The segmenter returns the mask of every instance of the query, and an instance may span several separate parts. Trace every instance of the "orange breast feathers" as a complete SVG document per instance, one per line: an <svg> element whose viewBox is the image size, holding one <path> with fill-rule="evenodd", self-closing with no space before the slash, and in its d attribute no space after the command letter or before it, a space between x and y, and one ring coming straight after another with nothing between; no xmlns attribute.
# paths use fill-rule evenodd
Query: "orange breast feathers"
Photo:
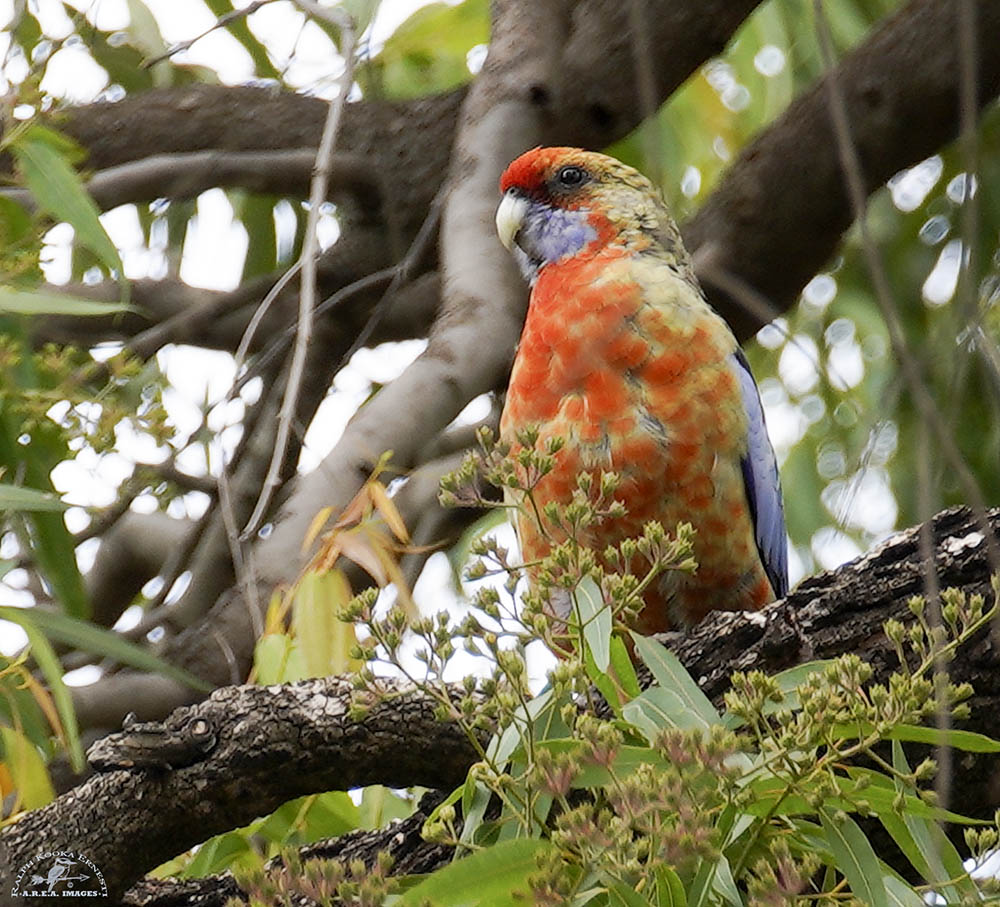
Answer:
<svg viewBox="0 0 1000 907"><path fill-rule="evenodd" d="M738 461L745 452L746 421L738 385L727 360L737 344L728 330L682 278L657 281L655 293L643 292L644 280L636 280L634 264L624 252L610 250L587 261L547 266L537 280L512 374L501 425L502 435L511 441L517 429L537 424L541 441L560 436L566 443L553 471L534 490L539 512L548 502L569 503L580 471L615 471L623 478L617 495L629 511L624 519L602 525L587 542L596 550L641 534L644 523L655 518L670 532L682 521L691 522L698 531L695 542L700 577L736 595L706 594L704 583L672 576L649 592L641 624L650 631L694 621L716 607L758 607L772 596L760 569ZM525 562L535 561L564 539L554 526L539 527L532 515L520 514L516 522Z"/></svg>

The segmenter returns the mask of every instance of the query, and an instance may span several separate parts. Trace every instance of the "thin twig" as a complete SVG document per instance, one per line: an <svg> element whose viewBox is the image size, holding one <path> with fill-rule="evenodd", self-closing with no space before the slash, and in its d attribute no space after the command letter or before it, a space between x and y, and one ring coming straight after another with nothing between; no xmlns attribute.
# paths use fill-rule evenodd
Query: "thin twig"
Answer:
<svg viewBox="0 0 1000 907"><path fill-rule="evenodd" d="M652 62L651 33L648 20L646 0L628 0L628 15L636 77L637 92L642 121L639 128L639 136L643 154L645 168L655 185L663 186L661 128L655 117L659 105L655 75Z"/></svg>
<svg viewBox="0 0 1000 907"><path fill-rule="evenodd" d="M182 543L173 553L168 563L160 573L163 582L161 588L146 604L146 612L138 624L121 635L133 640L140 639L157 626L161 626L172 615L173 605L166 605L166 599L174 585L186 569L191 556L197 548L215 516L211 503L204 513L195 524ZM259 401L248 409L243 421L243 433L229 462L223 469L223 475L240 464L266 405L266 397L262 397ZM221 498L223 479L220 475L217 493Z"/></svg>
<svg viewBox="0 0 1000 907"><path fill-rule="evenodd" d="M158 63L189 49L197 42L218 29L226 27L233 22L248 16L274 0L255 0L245 7L233 10L219 17L212 26L196 36L173 45L163 53L143 62L143 68L149 69Z"/></svg>
<svg viewBox="0 0 1000 907"><path fill-rule="evenodd" d="M255 640L263 634L263 627L254 560L253 546L248 546L244 549L233 502L231 483L227 480L219 482L219 501L225 533L236 578L241 588L244 603L248 611ZM234 683L239 682L237 678Z"/></svg>
<svg viewBox="0 0 1000 907"><path fill-rule="evenodd" d="M261 374L277 357L283 354L296 336L296 325L291 325L269 343L239 375L229 392L235 397L249 381ZM363 292L391 282L397 271L397 265L364 276L343 287L317 307L316 312L317 316L337 307Z"/></svg>
<svg viewBox="0 0 1000 907"><path fill-rule="evenodd" d="M338 94L330 103L316 159L316 168L310 192L310 207L300 259L302 274L300 290L299 324L283 401L278 416L277 432L270 466L255 508L240 537L244 541L256 531L269 507L274 491L278 487L294 415L300 393L308 348L311 337L316 291L316 256L319 250L317 230L320 208L326 198L330 162L344 109L353 80L353 59L356 36L352 20L343 11L327 9L305 0L296 0L303 9L338 26L341 31L341 52L344 62L344 71L340 80Z"/></svg>
<svg viewBox="0 0 1000 907"><path fill-rule="evenodd" d="M368 274L339 289L316 307L315 316L326 315L342 306L359 294L382 286L386 287L378 303L374 306L368 322L362 332L362 344L369 339L393 301L393 296L414 274L419 267L428 248L436 237L440 219L442 193L440 191L430 204L428 214L403 258L394 265ZM296 331L295 326L290 326L269 343L234 383L231 393L236 394L251 380L259 375L275 358L283 353L294 339ZM341 358L341 368L360 346L356 341Z"/></svg>
<svg viewBox="0 0 1000 907"><path fill-rule="evenodd" d="M927 604L929 621L932 627L943 627L942 607L940 581L936 567L933 522L932 518L937 509L939 502L931 497L934 486L932 481L930 461L930 441L927 423L921 420L918 426L917 481L918 517L921 521L919 536L919 544L923 576L924 594ZM935 711L935 726L944 733L951 730L951 712L947 702L946 689L947 666L941 653L936 651L934 670L934 695L939 698L938 707ZM937 805L944 809L949 809L952 766L951 747L945 744L938 744L934 751L938 769L935 779L935 792L938 798Z"/></svg>
<svg viewBox="0 0 1000 907"><path fill-rule="evenodd" d="M969 0L959 0L955 5L956 53L958 66L959 149L965 176L964 193L960 203L961 254L955 295L958 329L968 331L972 346L989 365L990 361L986 346L993 341L981 328L986 311L979 303L979 234L978 192L974 190L973 181L978 178L979 166L977 88L978 51L975 4ZM960 401L966 385L971 357L959 357L952 377L951 392L950 423L953 427L960 414Z"/></svg>
<svg viewBox="0 0 1000 907"><path fill-rule="evenodd" d="M782 325L777 322L784 314L771 300L742 277L715 264L709 254L696 267L696 273L700 282L707 282L715 288L723 292L765 325L777 330L786 342L803 355L820 374L824 370L816 353L806 347L791 331L787 324ZM831 379L839 380L844 387L849 386L845 376L831 363L827 363L825 370Z"/></svg>
<svg viewBox="0 0 1000 907"><path fill-rule="evenodd" d="M444 189L441 189L431 203L429 212L403 260L396 267L389 285L382 297L373 309L369 318L351 345L341 358L341 367L347 363L353 355L367 343L391 305L393 300L393 295L410 276L417 266L428 246L436 235L444 196ZM319 309L324 310L326 303Z"/></svg>
<svg viewBox="0 0 1000 907"><path fill-rule="evenodd" d="M302 267L301 257L287 269L272 286L261 302L257 307L246 328L234 355L235 364L237 372L241 370L254 337L265 315L279 294L284 288L298 273ZM231 400L238 392L238 388L234 385L231 389L227 400Z"/></svg>

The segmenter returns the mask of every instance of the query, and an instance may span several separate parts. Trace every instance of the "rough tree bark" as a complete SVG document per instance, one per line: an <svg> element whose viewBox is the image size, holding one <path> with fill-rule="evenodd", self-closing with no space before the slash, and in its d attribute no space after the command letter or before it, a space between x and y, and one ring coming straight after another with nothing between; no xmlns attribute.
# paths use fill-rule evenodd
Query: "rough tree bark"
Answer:
<svg viewBox="0 0 1000 907"><path fill-rule="evenodd" d="M112 897L118 897L152 867L213 834L239 826L299 795L377 783L399 786L417 784L448 790L460 784L477 756L456 726L434 720L432 703L420 693L402 689L358 721L347 717L350 683L343 678L332 678L271 687L231 687L218 690L202 703L178 710L160 728L162 738L127 730L98 743L90 750L91 759L106 769L46 807L28 814L0 833L0 891L8 891L18 867L41 851L68 850L86 854L104 873ZM929 525L936 559L932 565L921 561L920 526L898 534L856 561L805 581L789 596L758 613L717 613L692 631L662 636L713 701L720 701L732 671L757 669L772 673L802 662L854 652L874 666L873 682L883 682L896 665L894 650L880 629L885 619L913 620L906 602L923 591L931 570L943 588L954 587L992 599L987 545L975 516L965 508L939 513ZM969 729L1000 737L1000 654L995 639L985 630L962 648L950 669L954 682L969 681L975 690ZM952 808L970 815L988 815L1000 801L1000 780L994 756L962 753L953 777ZM387 832L330 843L316 853L336 853L346 844L370 861L380 847L391 846L403 866L433 866L448 858L447 852L421 842L415 820ZM231 879L181 883L145 881L124 903L219 904L234 890ZM987 515L994 534L1000 533L1000 508ZM177 764L171 770L148 762ZM115 769L131 761L138 767Z"/></svg>

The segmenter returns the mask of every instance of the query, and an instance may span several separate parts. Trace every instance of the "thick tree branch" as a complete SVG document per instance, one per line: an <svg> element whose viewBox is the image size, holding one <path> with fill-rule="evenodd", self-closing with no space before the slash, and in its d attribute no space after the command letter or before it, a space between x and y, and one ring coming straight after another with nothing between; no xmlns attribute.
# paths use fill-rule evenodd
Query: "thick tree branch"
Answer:
<svg viewBox="0 0 1000 907"><path fill-rule="evenodd" d="M0 862L0 891L10 891L13 871L38 852L66 849L87 854L104 875L112 902L145 871L212 834L244 824L295 797L322 790L345 790L383 781L397 787L413 783L445 789L458 785L476 755L471 743L452 726L434 719L434 704L423 695L401 688L359 720L349 717L351 680L332 678L276 687L229 687L217 691L208 699L171 717L162 735L177 749L194 740L190 758L205 749L197 741L215 742L199 761L172 769L168 767L123 768L94 776L47 807L24 816L0 835L5 854ZM96 743L89 754L96 763L140 757L122 747L131 737L127 731Z"/></svg>
<svg viewBox="0 0 1000 907"><path fill-rule="evenodd" d="M185 763L172 771L136 768L98 775L43 809L30 813L0 833L0 845L7 848L8 865L16 867L40 849L66 849L89 854L117 892L132 883L142 872L207 835L242 824L287 800L306 793L368 784L457 786L476 756L457 727L433 719L433 703L421 694L403 689L357 721L346 716L349 681L336 678L275 687L234 687L216 691L208 700L174 714L161 729L174 745L128 749L137 736L127 730L94 746L92 757L107 768L129 758L140 763L156 758ZM907 600L923 590L926 569L935 569L942 588L954 586L992 598L985 541L968 509L941 512L933 521L935 564L921 562L919 526L899 534L855 562L803 582L788 598L757 613L719 613L694 630L663 637L710 697L719 702L732 671L757 669L771 673L805 661L855 652L874 666L873 682L883 683L896 665L894 650L880 629L887 618L912 621ZM949 668L954 682L969 681L975 687L969 729L1000 736L1000 654L985 631L965 645ZM971 815L989 813L1000 800L995 760L962 753L956 774L953 809ZM1000 531L1000 509L989 514L993 531Z"/></svg>
<svg viewBox="0 0 1000 907"><path fill-rule="evenodd" d="M234 352L258 303L274 281L270 277L250 282L230 292L204 290L173 279L134 281L130 287L134 311L116 315L83 318L62 315L38 316L31 323L33 341L39 345L47 342L91 346L106 342L125 342L135 354L147 359L169 342ZM369 341L373 344L426 336L438 307L440 296L437 275L427 272L395 291ZM264 318L249 351L257 354L293 324L294 284L281 293ZM337 307L336 315L321 320L346 338L356 335L379 294L370 289L353 294L347 304ZM352 282L345 268L339 267L339 259L347 257L345 250L337 253L337 262L331 261L331 253L339 248L337 244L320 261L320 280L324 294L330 295ZM94 286L75 284L50 289L72 296L103 301L117 301L118 286L105 283ZM375 241L375 232L364 230L362 240ZM377 270L373 254L367 255L364 262Z"/></svg>
<svg viewBox="0 0 1000 907"><path fill-rule="evenodd" d="M65 110L57 114L56 125L78 141L88 152L87 166L98 172L161 155L212 151L229 153L293 151L318 147L327 105L318 98L266 89L198 84L143 93L112 103L102 102ZM347 105L339 146L344 153L367 162L378 186L383 186L380 176L392 176L390 202L404 220L404 233L418 229L447 169L450 149L449 136L465 91L461 90L409 102L369 101ZM307 197L310 172L298 171L303 180L297 192L287 184L289 194ZM343 184L345 199L350 204L356 183L348 178Z"/></svg>
<svg viewBox="0 0 1000 907"><path fill-rule="evenodd" d="M717 305L744 337L759 327L760 315L747 315L747 294L755 289L776 313L792 304L802 286L830 256L851 217L837 161L822 84L817 84L794 102L785 115L747 147L684 233L702 279ZM836 77L844 87L870 191L895 172L927 156L959 133L957 45L954 1L915 0L888 19L836 69ZM213 149L236 152L316 146L324 104L314 99L244 88L193 86L64 111L61 125L90 150L89 164L101 169L152 155ZM562 62L563 90L541 82L523 87L543 114L550 140L602 147L634 128L641 114L631 80L631 49L623 5L607 0L578 4ZM343 148L375 162L383 185L392 185L393 208L415 230L444 174L463 90L406 103L368 101L348 106ZM702 61L721 48L754 3L687 4L662 0L646 18L654 27L650 45L662 49L655 60L658 97L662 100ZM977 75L977 102L983 105L1000 92L1000 57L989 40L1000 24L997 0L975 3L980 65ZM274 129L259 130L259 122L274 123ZM741 292L733 280L742 281L751 291Z"/></svg>
<svg viewBox="0 0 1000 907"><path fill-rule="evenodd" d="M104 626L111 626L140 591L144 584L159 573L169 558L171 552L181 545L192 525L187 521L174 519L161 512L145 514L128 511L103 535L96 559L86 578L88 595L93 604L95 622Z"/></svg>

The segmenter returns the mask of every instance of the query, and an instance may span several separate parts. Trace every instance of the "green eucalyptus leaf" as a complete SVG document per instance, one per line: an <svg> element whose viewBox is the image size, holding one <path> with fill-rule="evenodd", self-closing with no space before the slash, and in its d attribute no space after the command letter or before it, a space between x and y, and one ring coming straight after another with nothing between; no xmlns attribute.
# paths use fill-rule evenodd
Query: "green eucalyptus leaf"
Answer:
<svg viewBox="0 0 1000 907"><path fill-rule="evenodd" d="M668 690L682 702L691 715L690 723L684 726L694 726L698 723L706 729L722 723L722 718L711 702L674 654L655 641L636 633L632 633L636 651L650 670L661 688Z"/></svg>
<svg viewBox="0 0 1000 907"><path fill-rule="evenodd" d="M836 861L836 868L847 878L854 896L870 907L888 907L888 896L883 879L881 866L868 839L855 822L844 813L834 814L824 808L820 808L819 815L828 843Z"/></svg>
<svg viewBox="0 0 1000 907"><path fill-rule="evenodd" d="M79 730L71 695L63 679L63 668L53 648L45 636L25 613L20 624L28 638L32 656L42 673L57 711L66 743L71 766L74 772L81 773L86 766L86 760L79 734Z"/></svg>
<svg viewBox="0 0 1000 907"><path fill-rule="evenodd" d="M687 907L687 898L685 890L680 878L674 870L665 865L657 867L655 874L657 886L657 907Z"/></svg>
<svg viewBox="0 0 1000 907"><path fill-rule="evenodd" d="M612 617L610 605L606 604L600 588L591 577L586 576L581 579L573 593L577 612L582 625L585 642L599 672L607 672L610 662L610 645L612 626Z"/></svg>
<svg viewBox="0 0 1000 907"><path fill-rule="evenodd" d="M401 907L418 907L428 901L438 907L489 907L529 902L515 899L516 893L528 894L528 876L537 871L537 857L551 849L553 845L544 840L523 838L505 841L458 860L431 874L401 897L397 903Z"/></svg>
<svg viewBox="0 0 1000 907"><path fill-rule="evenodd" d="M73 227L79 242L92 251L106 267L122 276L123 266L117 250L100 221L98 208L87 192L80 177L67 160L66 140L44 127L31 125L17 136L10 146L27 185L40 209L56 220L67 222Z"/></svg>
<svg viewBox="0 0 1000 907"><path fill-rule="evenodd" d="M111 315L135 310L124 303L93 300L73 296L44 289L32 290L19 290L8 287L0 287L0 313L30 315L99 316Z"/></svg>
<svg viewBox="0 0 1000 907"><path fill-rule="evenodd" d="M0 511L65 511L68 505L64 504L56 494L31 488L0 483Z"/></svg>
<svg viewBox="0 0 1000 907"><path fill-rule="evenodd" d="M194 689L208 691L213 687L192 674L152 654L111 631L61 613L36 608L26 609L0 605L0 618L23 626L30 623L52 640L95 654L101 655L143 670L161 674Z"/></svg>

